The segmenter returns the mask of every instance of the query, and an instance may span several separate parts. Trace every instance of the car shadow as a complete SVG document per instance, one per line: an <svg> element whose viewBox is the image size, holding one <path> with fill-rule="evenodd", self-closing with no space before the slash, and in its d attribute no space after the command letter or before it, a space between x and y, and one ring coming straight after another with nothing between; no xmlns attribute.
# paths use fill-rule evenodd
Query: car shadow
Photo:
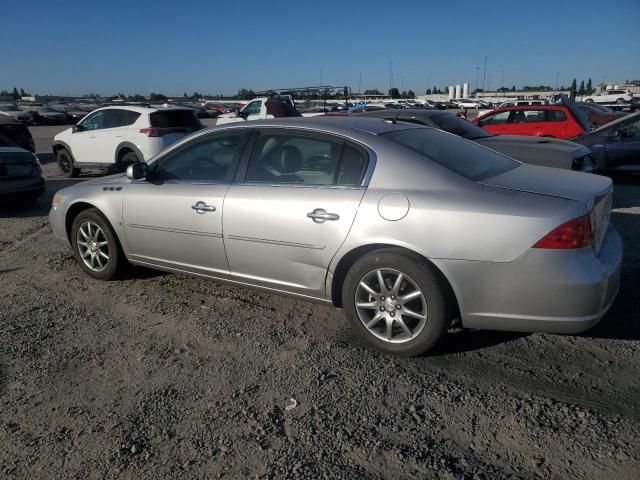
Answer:
<svg viewBox="0 0 640 480"><path fill-rule="evenodd" d="M55 163L56 161L55 157L54 157L53 153L43 152L38 152L37 155L39 160L42 165L45 165L51 163Z"/></svg>
<svg viewBox="0 0 640 480"><path fill-rule="evenodd" d="M435 357L480 350L502 344L514 341L529 336L530 333L509 332L497 331L464 329L449 333L444 337L443 341L428 354L429 357Z"/></svg>
<svg viewBox="0 0 640 480"><path fill-rule="evenodd" d="M45 181L45 191L41 197L39 197L35 204L28 205L20 196L7 196L0 205L0 218L27 218L47 215L50 208L53 197L58 190L75 184L85 179L79 178L77 179L51 179Z"/></svg>
<svg viewBox="0 0 640 480"><path fill-rule="evenodd" d="M4 269L0 270L0 275L1 275L13 272L22 269L20 268L6 268L8 269Z"/></svg>
<svg viewBox="0 0 640 480"><path fill-rule="evenodd" d="M630 207L638 207L638 212L613 212L611 221L621 235L625 250L619 290L617 297L609 311L596 327L583 335L595 338L605 338L629 340L640 340L640 323L637 318L640 310L640 296L638 296L637 287L640 283L640 248L638 248L638 240L640 236L640 199L636 199Z"/></svg>

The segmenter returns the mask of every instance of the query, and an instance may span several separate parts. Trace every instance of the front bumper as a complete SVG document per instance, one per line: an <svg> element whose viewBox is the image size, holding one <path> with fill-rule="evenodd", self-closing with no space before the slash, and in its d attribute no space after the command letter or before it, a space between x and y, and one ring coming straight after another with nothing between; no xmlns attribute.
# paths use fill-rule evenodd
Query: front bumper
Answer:
<svg viewBox="0 0 640 480"><path fill-rule="evenodd" d="M590 247L576 250L557 250L531 249L516 261L505 263L474 262L454 260L441 261L443 269L451 281L460 305L462 325L466 328L527 332L580 333L594 326L607 311L613 302L618 291L623 255L622 241L616 230L610 225L598 256Z"/></svg>
<svg viewBox="0 0 640 480"><path fill-rule="evenodd" d="M49 222L53 232L55 239L67 247L72 247L67 236L65 220L65 216L62 209L59 205L58 207L51 207L49 214Z"/></svg>

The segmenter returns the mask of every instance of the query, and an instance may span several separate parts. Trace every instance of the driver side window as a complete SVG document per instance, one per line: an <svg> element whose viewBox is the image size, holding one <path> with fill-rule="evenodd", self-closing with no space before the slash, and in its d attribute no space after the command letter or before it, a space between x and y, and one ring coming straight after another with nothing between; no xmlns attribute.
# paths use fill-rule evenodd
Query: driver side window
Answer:
<svg viewBox="0 0 640 480"><path fill-rule="evenodd" d="M97 130L102 129L106 112L107 111L104 110L93 113L80 124L84 131Z"/></svg>
<svg viewBox="0 0 640 480"><path fill-rule="evenodd" d="M255 101L248 104L243 111L243 113L248 115L251 114L260 114L261 110L261 101Z"/></svg>
<svg viewBox="0 0 640 480"><path fill-rule="evenodd" d="M211 136L188 144L166 156L152 167L152 175L154 180L163 181L220 182L230 182L234 174L248 136L248 132L240 132Z"/></svg>

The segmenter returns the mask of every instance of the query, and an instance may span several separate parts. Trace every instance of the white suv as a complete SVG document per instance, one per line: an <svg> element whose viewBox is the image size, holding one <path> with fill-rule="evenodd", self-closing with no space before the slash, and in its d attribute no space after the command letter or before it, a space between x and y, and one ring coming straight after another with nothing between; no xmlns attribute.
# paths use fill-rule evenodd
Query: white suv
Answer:
<svg viewBox="0 0 640 480"><path fill-rule="evenodd" d="M622 89L608 89L600 92L595 95L589 96L585 96L582 100L586 102L607 103L616 103L621 104L632 101L633 96L629 91Z"/></svg>
<svg viewBox="0 0 640 480"><path fill-rule="evenodd" d="M124 106L105 107L95 110L82 119L77 125L62 132L54 137L53 149L61 174L67 177L76 177L82 168L101 169L123 171L130 164L140 161L146 161L166 147L188 134L204 127L193 109L166 107L154 107Z"/></svg>

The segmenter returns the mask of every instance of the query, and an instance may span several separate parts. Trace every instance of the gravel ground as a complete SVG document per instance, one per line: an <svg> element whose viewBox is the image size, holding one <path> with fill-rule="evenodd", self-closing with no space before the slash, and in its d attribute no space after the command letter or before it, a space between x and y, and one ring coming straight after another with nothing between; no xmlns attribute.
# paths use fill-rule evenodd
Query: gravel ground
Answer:
<svg viewBox="0 0 640 480"><path fill-rule="evenodd" d="M0 208L0 479L108 478L137 479L180 478L397 478L490 479L513 478L637 479L640 468L640 334L637 286L640 282L640 186L637 181L617 184L613 221L623 235L626 251L621 291L611 311L595 329L581 336L529 335L471 331L452 332L438 352L424 358L396 359L368 350L357 339L338 310L192 278L137 269L123 280L101 284L83 274L69 251L53 242L46 218L53 191L73 182L58 178L48 149L55 127L33 128L48 180L47 193L33 209Z"/></svg>

